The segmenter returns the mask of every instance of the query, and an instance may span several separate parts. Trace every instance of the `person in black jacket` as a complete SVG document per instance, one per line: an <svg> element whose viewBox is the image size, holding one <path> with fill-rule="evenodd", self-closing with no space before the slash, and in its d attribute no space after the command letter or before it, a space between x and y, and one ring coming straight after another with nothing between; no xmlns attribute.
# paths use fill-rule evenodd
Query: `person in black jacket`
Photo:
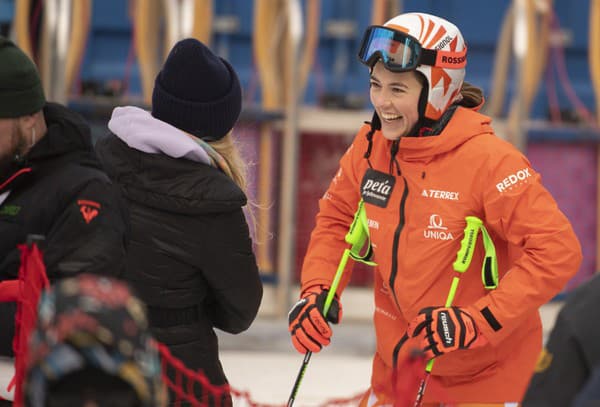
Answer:
<svg viewBox="0 0 600 407"><path fill-rule="evenodd" d="M522 403L522 407L585 407L600 406L600 323L600 275L597 275L570 294L559 313L546 345L541 354Z"/></svg>
<svg viewBox="0 0 600 407"><path fill-rule="evenodd" d="M215 386L227 383L218 355L218 345L214 327L234 335L246 330L255 319L262 297L262 287L243 208L248 202L245 194L244 167L234 143L231 131L241 112L241 89L237 75L231 65L196 39L185 39L175 44L155 81L151 113L133 106L115 108L108 125L112 133L96 144L98 154L112 179L121 185L129 205L131 232L125 277L137 291L137 295L147 304L151 330L156 339L168 346L172 354L193 370L201 369ZM223 401L214 404L227 405L232 401L228 394Z"/></svg>
<svg viewBox="0 0 600 407"><path fill-rule="evenodd" d="M116 188L101 168L93 149L89 127L79 115L58 104L46 103L39 75L34 64L15 44L4 37L0 37L0 282L17 279L20 262L19 245L25 243L29 234L42 235L45 239L42 248L48 276L51 282L84 271L117 276L122 273L125 261L126 230L124 204ZM14 317L16 306L14 302L0 303L0 356L12 356L12 339L14 335Z"/></svg>

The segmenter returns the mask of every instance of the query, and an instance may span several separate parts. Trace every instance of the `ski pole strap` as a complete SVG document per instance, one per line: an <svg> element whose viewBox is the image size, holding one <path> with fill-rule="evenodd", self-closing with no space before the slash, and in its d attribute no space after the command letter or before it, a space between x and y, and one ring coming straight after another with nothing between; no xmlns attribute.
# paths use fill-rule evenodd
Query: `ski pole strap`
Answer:
<svg viewBox="0 0 600 407"><path fill-rule="evenodd" d="M482 267L482 281L485 288L489 290L497 288L498 282L498 267L495 247L493 241L490 236L481 219L474 216L467 216L464 234L460 249L457 254L457 258L453 265L454 270L461 273L467 270L471 262L479 231L481 231L485 253L485 256Z"/></svg>
<svg viewBox="0 0 600 407"><path fill-rule="evenodd" d="M355 213L353 221L348 232L345 237L346 242L351 245L349 252L349 256L356 261L364 263L371 266L375 266L377 264L371 260L373 253L368 226L368 221L362 198L358 204L358 208ZM361 249L363 252L361 255Z"/></svg>
<svg viewBox="0 0 600 407"><path fill-rule="evenodd" d="M485 288L489 290L496 289L498 285L498 266L496 252L494 244L485 227L482 223L479 229L481 229L485 253L485 257L482 268L482 280Z"/></svg>

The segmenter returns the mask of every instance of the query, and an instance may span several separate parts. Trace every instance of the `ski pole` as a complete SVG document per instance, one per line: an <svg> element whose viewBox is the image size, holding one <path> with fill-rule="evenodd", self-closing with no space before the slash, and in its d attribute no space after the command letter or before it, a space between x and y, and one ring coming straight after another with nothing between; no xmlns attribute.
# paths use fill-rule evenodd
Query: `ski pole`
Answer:
<svg viewBox="0 0 600 407"><path fill-rule="evenodd" d="M464 234L459 251L457 253L457 258L453 264L453 268L458 274L454 276L445 303L445 307L451 307L457 290L461 275L468 269L472 259L477 240L478 233L483 224L481 220L474 216L466 216L466 225L464 230ZM425 370L425 376L420 383L415 402L414 407L420 407L422 402L428 380L434 364L434 358L427 363Z"/></svg>
<svg viewBox="0 0 600 407"><path fill-rule="evenodd" d="M371 261L372 251L368 229L367 219L362 200L360 200L352 223L348 232L345 237L345 241L352 246L344 250L324 304L323 311L323 315L326 317L333 300L348 260L350 257L357 261L373 266L375 263ZM312 354L309 350L305 355L300 369L295 381L291 394L288 400L287 407L292 407ZM363 254L360 253L366 243L368 244L367 251Z"/></svg>

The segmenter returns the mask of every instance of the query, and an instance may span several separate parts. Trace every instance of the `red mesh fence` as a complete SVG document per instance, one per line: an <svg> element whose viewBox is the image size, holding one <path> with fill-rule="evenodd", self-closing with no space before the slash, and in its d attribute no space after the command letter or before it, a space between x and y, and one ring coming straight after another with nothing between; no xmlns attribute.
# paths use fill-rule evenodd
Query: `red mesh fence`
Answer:
<svg viewBox="0 0 600 407"><path fill-rule="evenodd" d="M23 405L23 385L28 338L37 321L37 307L41 294L49 286L40 250L33 244L20 246L21 254L21 266L19 272L19 281L0 282L0 301L17 301L17 313L15 317L15 336L13 342L13 347L15 354L15 375L9 387L16 386L14 406L19 407ZM174 396L172 402L176 407L183 405L194 407L210 406L219 407L231 407L230 397L225 397L228 393L232 396L236 407L281 407L287 404L265 404L254 401L249 392L237 390L228 385L213 385L201 371L194 371L186 367L183 362L172 355L166 345L157 343L161 359L163 381ZM396 377L397 400L393 407L412 407L414 403L414 396L423 377L425 362L421 358L413 357L402 362L398 367ZM364 391L359 394L346 398L329 399L318 406L320 407L339 406L357 406L364 395ZM439 390L432 386L428 393L434 392L439 395Z"/></svg>
<svg viewBox="0 0 600 407"><path fill-rule="evenodd" d="M287 404L270 404L260 403L253 400L249 392L241 391L235 389L228 385L212 385L202 372L189 370L179 359L172 356L167 346L163 344L158 344L158 348L160 353L164 380L169 389L176 395L176 399L171 401L178 407L182 402L188 403L193 407L215 406L226 407L227 403L219 402L224 394L231 393L235 406L260 407L280 407ZM330 399L319 406L321 407L330 406L356 406L362 397L364 392L349 398ZM176 373L174 380L169 379L166 373L171 367Z"/></svg>

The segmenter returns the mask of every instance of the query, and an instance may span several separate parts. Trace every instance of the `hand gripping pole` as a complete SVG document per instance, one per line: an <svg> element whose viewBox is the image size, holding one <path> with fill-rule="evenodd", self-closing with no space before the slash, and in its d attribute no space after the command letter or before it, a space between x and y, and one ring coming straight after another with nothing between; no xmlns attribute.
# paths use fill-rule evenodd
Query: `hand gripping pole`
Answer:
<svg viewBox="0 0 600 407"><path fill-rule="evenodd" d="M358 204L358 208L355 213L353 221L348 232L345 237L345 240L351 247L344 250L324 304L323 313L326 316L332 303L340 281L347 264L348 258L373 266L377 264L371 261L372 251L368 227L368 222L363 202L361 199ZM299 372L297 376L290 396L288 400L287 407L293 406L299 388L312 354L309 350L305 355Z"/></svg>

